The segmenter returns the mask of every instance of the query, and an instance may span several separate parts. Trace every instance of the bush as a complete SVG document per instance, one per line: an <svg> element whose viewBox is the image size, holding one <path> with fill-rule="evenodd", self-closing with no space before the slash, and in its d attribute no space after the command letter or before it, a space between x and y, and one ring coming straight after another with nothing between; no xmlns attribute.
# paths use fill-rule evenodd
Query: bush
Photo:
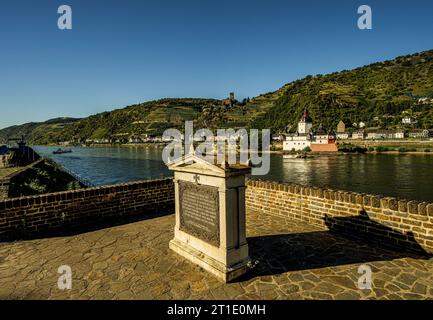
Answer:
<svg viewBox="0 0 433 320"><path fill-rule="evenodd" d="M425 149L424 152L429 153L432 151L429 149Z"/></svg>
<svg viewBox="0 0 433 320"><path fill-rule="evenodd" d="M398 152L403 153L407 152L408 150L406 148L402 147L398 149Z"/></svg>
<svg viewBox="0 0 433 320"><path fill-rule="evenodd" d="M368 150L370 152L372 152L376 149L373 147L369 147Z"/></svg>
<svg viewBox="0 0 433 320"><path fill-rule="evenodd" d="M380 153L383 152L389 151L389 148L381 146L379 146L376 148L376 152Z"/></svg>
<svg viewBox="0 0 433 320"><path fill-rule="evenodd" d="M367 148L364 148L359 146L355 146L349 145L351 147L346 147L346 145L342 146L344 147L339 147L338 151L346 153L363 153L367 152ZM374 149L370 150L368 151L372 151L375 149L373 148Z"/></svg>
<svg viewBox="0 0 433 320"><path fill-rule="evenodd" d="M311 152L311 148L310 147L306 147L306 149L305 147L303 151L306 152Z"/></svg>
<svg viewBox="0 0 433 320"><path fill-rule="evenodd" d="M353 150L354 152L359 153L364 153L368 150L367 149L359 146L356 146Z"/></svg>

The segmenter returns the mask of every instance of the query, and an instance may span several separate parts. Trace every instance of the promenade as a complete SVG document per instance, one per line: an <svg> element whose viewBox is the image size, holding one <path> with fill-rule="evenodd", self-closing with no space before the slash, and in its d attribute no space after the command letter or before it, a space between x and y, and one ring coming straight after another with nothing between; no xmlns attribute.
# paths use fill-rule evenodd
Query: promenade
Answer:
<svg viewBox="0 0 433 320"><path fill-rule="evenodd" d="M281 217L259 214L250 210L247 214L247 233L251 258L260 262L254 269L234 283L224 284L206 272L169 250L168 243L173 238L174 215L159 216L140 221L88 232L58 237L8 243L0 243L0 299L433 299L433 260L413 253L404 253L361 242L353 241L319 227ZM372 267L372 290L358 290L358 268L362 263ZM72 290L58 290L57 282L60 275L57 271L60 265L69 265L72 269Z"/></svg>

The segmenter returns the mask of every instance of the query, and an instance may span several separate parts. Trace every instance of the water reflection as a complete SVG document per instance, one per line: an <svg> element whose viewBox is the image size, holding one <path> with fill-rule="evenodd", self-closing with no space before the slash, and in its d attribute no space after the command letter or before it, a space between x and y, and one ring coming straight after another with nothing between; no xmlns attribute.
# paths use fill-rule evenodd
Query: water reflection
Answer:
<svg viewBox="0 0 433 320"><path fill-rule="evenodd" d="M307 159L285 159L279 156L273 157L271 163L271 172L263 179L292 182L297 183L365 193L369 193L428 201L433 201L433 155L400 155L370 154L368 155L336 155Z"/></svg>
<svg viewBox="0 0 433 320"><path fill-rule="evenodd" d="M384 195L417 200L433 201L433 155L403 155L370 154L366 155L334 155L302 159L288 159L275 154L271 158L271 170L268 175L256 178L290 182L301 184L326 187L336 189ZM103 185L171 175L171 173L161 160L162 149L140 147L86 148L72 148L72 154L53 155L52 152L56 147L35 147L36 151L51 158L97 185Z"/></svg>

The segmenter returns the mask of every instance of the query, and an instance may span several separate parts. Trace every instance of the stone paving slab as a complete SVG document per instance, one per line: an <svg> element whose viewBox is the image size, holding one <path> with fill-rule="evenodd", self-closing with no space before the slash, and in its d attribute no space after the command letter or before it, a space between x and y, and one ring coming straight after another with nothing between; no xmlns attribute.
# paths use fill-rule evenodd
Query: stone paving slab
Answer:
<svg viewBox="0 0 433 320"><path fill-rule="evenodd" d="M237 282L225 284L169 250L168 243L173 238L174 215L163 216L77 235L0 244L0 299L433 299L433 260L418 255L398 252L350 240L322 229L288 219L247 212L247 231L251 257L259 262L255 268ZM373 270L373 286L371 290L361 290L357 288L358 268L361 264L367 264ZM57 288L58 268L62 265L70 265L73 273L72 289L64 291Z"/></svg>

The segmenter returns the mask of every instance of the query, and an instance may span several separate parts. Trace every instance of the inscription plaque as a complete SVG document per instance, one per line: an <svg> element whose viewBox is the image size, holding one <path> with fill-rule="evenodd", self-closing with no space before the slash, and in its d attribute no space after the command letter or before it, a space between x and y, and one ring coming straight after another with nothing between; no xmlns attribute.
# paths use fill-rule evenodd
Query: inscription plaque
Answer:
<svg viewBox="0 0 433 320"><path fill-rule="evenodd" d="M200 239L218 247L219 247L220 243L219 212L219 195L218 188L210 186L205 186L183 181L179 181L180 215L180 230L188 233Z"/></svg>

